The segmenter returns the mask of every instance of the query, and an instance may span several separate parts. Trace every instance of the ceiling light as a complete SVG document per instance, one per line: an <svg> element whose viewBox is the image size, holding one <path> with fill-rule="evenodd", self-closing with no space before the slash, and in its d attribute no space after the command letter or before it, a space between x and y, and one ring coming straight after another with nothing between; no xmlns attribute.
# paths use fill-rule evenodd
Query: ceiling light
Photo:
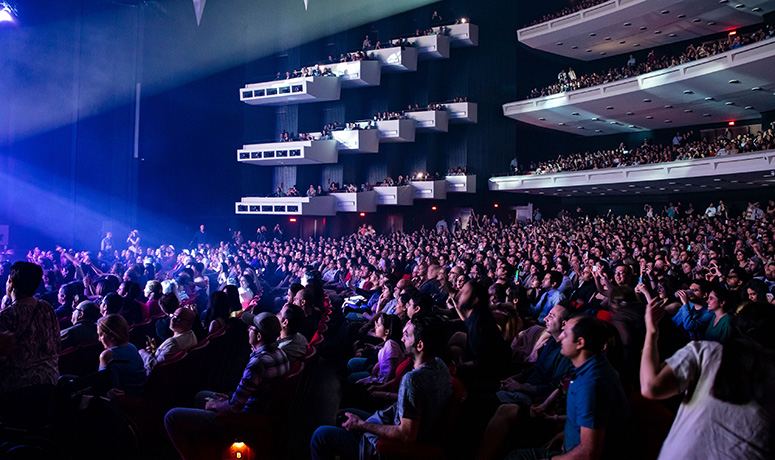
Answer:
<svg viewBox="0 0 775 460"><path fill-rule="evenodd" d="M744 109L749 110L751 110L755 108L752 106L745 106Z"/></svg>
<svg viewBox="0 0 775 460"><path fill-rule="evenodd" d="M664 123L672 123L672 121L670 120L665 120Z"/></svg>
<svg viewBox="0 0 775 460"><path fill-rule="evenodd" d="M671 33L670 32L669 37L673 38L677 36L676 35L675 33Z"/></svg>
<svg viewBox="0 0 775 460"><path fill-rule="evenodd" d="M696 19L694 19L693 22L696 23L700 22L702 20L698 18Z"/></svg>
<svg viewBox="0 0 775 460"><path fill-rule="evenodd" d="M750 89L753 91L758 91L762 90L762 88L757 86L758 87L754 87Z"/></svg>
<svg viewBox="0 0 775 460"><path fill-rule="evenodd" d="M570 48L574 50L578 49L578 46L575 45Z"/></svg>
<svg viewBox="0 0 775 460"><path fill-rule="evenodd" d="M541 121L545 121L546 119L543 117L539 117L540 122Z"/></svg>
<svg viewBox="0 0 775 460"><path fill-rule="evenodd" d="M752 9L752 12L760 12L763 10L759 7L756 7Z"/></svg>
<svg viewBox="0 0 775 460"><path fill-rule="evenodd" d="M729 79L729 84L739 84L740 82L739 80L735 79L731 79L730 81Z"/></svg>
<svg viewBox="0 0 775 460"><path fill-rule="evenodd" d="M714 99L714 98L709 96L707 97L705 97L704 100L709 101L715 100Z"/></svg>
<svg viewBox="0 0 775 460"><path fill-rule="evenodd" d="M627 41L623 40L618 43L620 44L625 44L626 42Z"/></svg>
<svg viewBox="0 0 775 460"><path fill-rule="evenodd" d="M710 114L706 114L708 113L701 115L704 117L709 117L712 115Z"/></svg>
<svg viewBox="0 0 775 460"><path fill-rule="evenodd" d="M594 37L597 35L595 34L597 33L593 32L589 34L590 37Z"/></svg>
<svg viewBox="0 0 775 460"><path fill-rule="evenodd" d="M612 110L615 108L612 106L607 106L606 109L608 110Z"/></svg>
<svg viewBox="0 0 775 460"><path fill-rule="evenodd" d="M558 46L562 46L563 44L563 42L557 42L556 45Z"/></svg>
<svg viewBox="0 0 775 460"><path fill-rule="evenodd" d="M694 111L691 109L686 109L685 108L684 113L690 113Z"/></svg>
<svg viewBox="0 0 775 460"><path fill-rule="evenodd" d="M626 115L632 115L635 113L631 112L627 112Z"/></svg>
<svg viewBox="0 0 775 460"><path fill-rule="evenodd" d="M637 43L632 46L634 47L638 47L641 45Z"/></svg>
<svg viewBox="0 0 775 460"><path fill-rule="evenodd" d="M735 8L740 9L744 8L746 6L743 4L737 4L736 3Z"/></svg>
<svg viewBox="0 0 775 460"><path fill-rule="evenodd" d="M643 27L640 27L641 32L642 31L647 30L647 27L645 26L641 26Z"/></svg>
<svg viewBox="0 0 775 460"><path fill-rule="evenodd" d="M625 25L623 26L628 27L632 25L630 22L627 22L623 24Z"/></svg>
<svg viewBox="0 0 775 460"><path fill-rule="evenodd" d="M716 22L711 21L707 23L708 26L712 26L716 25Z"/></svg>
<svg viewBox="0 0 775 460"><path fill-rule="evenodd" d="M668 10L663 10L659 13L664 14L669 14L670 11Z"/></svg>
<svg viewBox="0 0 775 460"><path fill-rule="evenodd" d="M682 19L686 17L685 14L681 14L677 16L679 19Z"/></svg>
<svg viewBox="0 0 775 460"><path fill-rule="evenodd" d="M595 132L597 133L601 133L603 132L599 129L596 129Z"/></svg>
<svg viewBox="0 0 775 460"><path fill-rule="evenodd" d="M606 55L606 52L600 52L600 54L601 56Z"/></svg>
<svg viewBox="0 0 775 460"><path fill-rule="evenodd" d="M559 122L558 125L561 126L565 126L565 123L563 122Z"/></svg>
<svg viewBox="0 0 775 460"><path fill-rule="evenodd" d="M691 90L684 90L683 93L686 94L693 94L693 91Z"/></svg>
<svg viewBox="0 0 775 460"><path fill-rule="evenodd" d="M650 115L645 118L647 119L653 119L653 116L650 116Z"/></svg>
<svg viewBox="0 0 775 460"><path fill-rule="evenodd" d="M579 113L577 112L572 112L571 115L575 116L579 116Z"/></svg>
<svg viewBox="0 0 775 460"><path fill-rule="evenodd" d="M673 106L668 104L669 105L665 105L664 107L665 109L669 109L673 108Z"/></svg>
<svg viewBox="0 0 775 460"><path fill-rule="evenodd" d="M611 37L605 37L606 42L607 41L610 41L611 39Z"/></svg>
<svg viewBox="0 0 775 460"><path fill-rule="evenodd" d="M725 105L732 106L730 105L734 105L734 102L730 101L726 102L725 101Z"/></svg>
<svg viewBox="0 0 775 460"><path fill-rule="evenodd" d="M661 31L659 30L655 31L654 32L655 36L657 34L661 34Z"/></svg>
<svg viewBox="0 0 775 460"><path fill-rule="evenodd" d="M651 99L643 99L643 102L647 103L651 102Z"/></svg>

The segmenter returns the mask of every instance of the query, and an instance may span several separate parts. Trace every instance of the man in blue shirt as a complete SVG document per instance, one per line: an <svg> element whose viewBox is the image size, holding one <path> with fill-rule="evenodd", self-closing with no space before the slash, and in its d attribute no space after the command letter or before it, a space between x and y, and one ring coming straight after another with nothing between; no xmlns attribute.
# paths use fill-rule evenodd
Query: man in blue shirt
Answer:
<svg viewBox="0 0 775 460"><path fill-rule="evenodd" d="M500 390L495 394L501 404L489 422L483 438L477 458L502 458L502 454L498 455L496 450L500 449L515 422L522 420L531 420L525 415L531 404L543 401L556 389L567 376L572 368L571 361L561 354L561 345L559 341L563 325L572 312L573 308L569 301L563 301L553 307L545 319L547 331L551 336L541 350L535 365L526 371L502 381Z"/></svg>
<svg viewBox="0 0 775 460"><path fill-rule="evenodd" d="M673 318L673 322L677 327L686 331L692 340L699 340L713 318L715 314L707 309L707 297L709 293L709 287L705 281L697 280L691 284L689 290L679 290L676 293L682 305L676 314Z"/></svg>
<svg viewBox="0 0 775 460"><path fill-rule="evenodd" d="M558 287L562 284L563 275L555 271L550 271L546 273L542 282L542 289L544 292L539 298L535 305L530 306L530 311L532 315L536 316L539 324L544 325L546 316L552 308L565 298Z"/></svg>
<svg viewBox="0 0 775 460"><path fill-rule="evenodd" d="M561 353L571 361L575 369L575 375L570 382L567 398L567 416L565 426L565 445L564 452L551 452L545 449L518 450L511 453L506 459L512 460L541 459L566 460L580 458L592 460L603 458L617 458L617 449L613 442L623 439L614 432L621 429L629 416L629 407L627 399L617 374L602 352L609 335L605 324L593 316L581 315L572 318L566 322L560 337Z"/></svg>

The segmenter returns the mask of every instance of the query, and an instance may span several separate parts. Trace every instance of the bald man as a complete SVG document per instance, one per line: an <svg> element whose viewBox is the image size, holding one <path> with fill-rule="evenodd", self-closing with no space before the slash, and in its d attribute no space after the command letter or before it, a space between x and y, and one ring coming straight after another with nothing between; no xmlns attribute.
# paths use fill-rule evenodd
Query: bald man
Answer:
<svg viewBox="0 0 775 460"><path fill-rule="evenodd" d="M179 307L170 318L170 329L173 333L173 336L167 339L155 350L150 346L143 350L139 350L146 369L149 373L156 364L174 356L181 352L189 349L197 344L197 339L195 334L192 329L195 320L197 322L197 315L192 309L185 307Z"/></svg>

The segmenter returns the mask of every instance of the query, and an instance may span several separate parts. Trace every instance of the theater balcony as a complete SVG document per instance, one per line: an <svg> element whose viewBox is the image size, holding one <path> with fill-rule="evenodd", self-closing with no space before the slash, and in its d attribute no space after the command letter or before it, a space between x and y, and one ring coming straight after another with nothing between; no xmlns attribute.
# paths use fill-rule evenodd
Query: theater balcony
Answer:
<svg viewBox="0 0 775 460"><path fill-rule="evenodd" d="M760 23L766 13L775 10L775 0L752 0L743 2L723 0L686 0L678 2L671 0L613 0L542 23L517 30L517 37L520 42L532 48L555 54L586 61L618 55L701 37Z"/></svg>
<svg viewBox="0 0 775 460"><path fill-rule="evenodd" d="M389 143L415 142L416 125L416 121L412 119L399 119L397 120L385 120L377 121L377 128L379 132L380 142Z"/></svg>
<svg viewBox="0 0 775 460"><path fill-rule="evenodd" d="M408 118L416 121L416 130L420 132L448 132L449 116L449 112L446 110L421 110L417 111L408 111L403 114Z"/></svg>
<svg viewBox="0 0 775 460"><path fill-rule="evenodd" d="M639 132L666 128L762 118L762 113L775 109L775 82L772 78L772 69L775 65L775 39L770 39L677 66L589 88L532 99L503 104L504 115L519 121L541 127L587 136Z"/></svg>
<svg viewBox="0 0 775 460"><path fill-rule="evenodd" d="M319 197L242 197L240 201L235 203L235 212L239 215L296 215L319 216L335 216L337 208L337 199L332 196L323 196Z"/></svg>
<svg viewBox="0 0 775 460"><path fill-rule="evenodd" d="M443 104L441 105L449 111L449 123L452 124L466 123L475 124L478 120L477 104L470 102L461 102L457 103L451 103Z"/></svg>
<svg viewBox="0 0 775 460"><path fill-rule="evenodd" d="M411 44L418 54L418 59L423 60L448 59L450 56L450 37L442 35L425 35L427 36L411 37L406 40Z"/></svg>
<svg viewBox="0 0 775 460"><path fill-rule="evenodd" d="M438 34L442 34L441 28L443 27L445 30L444 34L450 38L450 45L452 48L478 46L478 26L467 22L466 23L447 25L446 26L434 27L433 30Z"/></svg>
<svg viewBox="0 0 775 460"><path fill-rule="evenodd" d="M337 201L337 212L376 212L378 195L373 191L365 191L367 192L347 193L333 193L330 195L335 197Z"/></svg>
<svg viewBox="0 0 775 460"><path fill-rule="evenodd" d="M537 175L529 175L494 177L489 179L489 190L565 197L612 196L616 195L712 192L723 190L768 187L775 188L775 150L769 150L735 155L615 168Z"/></svg>
<svg viewBox="0 0 775 460"><path fill-rule="evenodd" d="M408 184L403 186L378 186L373 189L377 196L377 204L380 205L407 206L411 206L413 204L414 196L414 188Z"/></svg>
<svg viewBox="0 0 775 460"><path fill-rule="evenodd" d="M383 72L413 72L417 70L417 66L418 54L417 50L411 47L407 47L403 49L400 47L394 47L377 50L372 50L367 52L368 59L376 60L380 62Z"/></svg>
<svg viewBox="0 0 775 460"><path fill-rule="evenodd" d="M237 151L237 162L261 166L294 165L300 165L338 163L338 140L312 140L310 141L301 141L253 144L245 145Z"/></svg>
<svg viewBox="0 0 775 460"><path fill-rule="evenodd" d="M381 79L381 65L379 61L371 60L362 60L364 61L345 62L326 65L321 67L331 69L334 75L340 78L342 88L351 88L360 87L379 86Z"/></svg>
<svg viewBox="0 0 775 460"><path fill-rule="evenodd" d="M476 193L476 175L446 175L447 191L449 193Z"/></svg>
<svg viewBox="0 0 775 460"><path fill-rule="evenodd" d="M340 78L332 76L308 76L250 84L240 89L240 100L251 105L262 105L271 106L339 100L342 83Z"/></svg>
<svg viewBox="0 0 775 460"><path fill-rule="evenodd" d="M339 153L379 153L380 133L378 129L358 129L356 130L339 130L331 132L332 136L339 144Z"/></svg>
<svg viewBox="0 0 775 460"><path fill-rule="evenodd" d="M447 180L431 180L429 181L411 181L410 184L414 191L414 199L446 199L447 191Z"/></svg>

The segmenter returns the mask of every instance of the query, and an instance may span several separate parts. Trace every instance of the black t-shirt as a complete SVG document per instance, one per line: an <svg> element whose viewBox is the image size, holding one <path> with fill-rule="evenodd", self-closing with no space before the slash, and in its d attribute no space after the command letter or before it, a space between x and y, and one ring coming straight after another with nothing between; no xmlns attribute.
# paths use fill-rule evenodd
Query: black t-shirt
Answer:
<svg viewBox="0 0 775 460"><path fill-rule="evenodd" d="M478 371L480 378L486 380L499 378L500 374L507 371L510 360L510 350L504 339L488 306L475 308L465 322L468 337L468 345Z"/></svg>

